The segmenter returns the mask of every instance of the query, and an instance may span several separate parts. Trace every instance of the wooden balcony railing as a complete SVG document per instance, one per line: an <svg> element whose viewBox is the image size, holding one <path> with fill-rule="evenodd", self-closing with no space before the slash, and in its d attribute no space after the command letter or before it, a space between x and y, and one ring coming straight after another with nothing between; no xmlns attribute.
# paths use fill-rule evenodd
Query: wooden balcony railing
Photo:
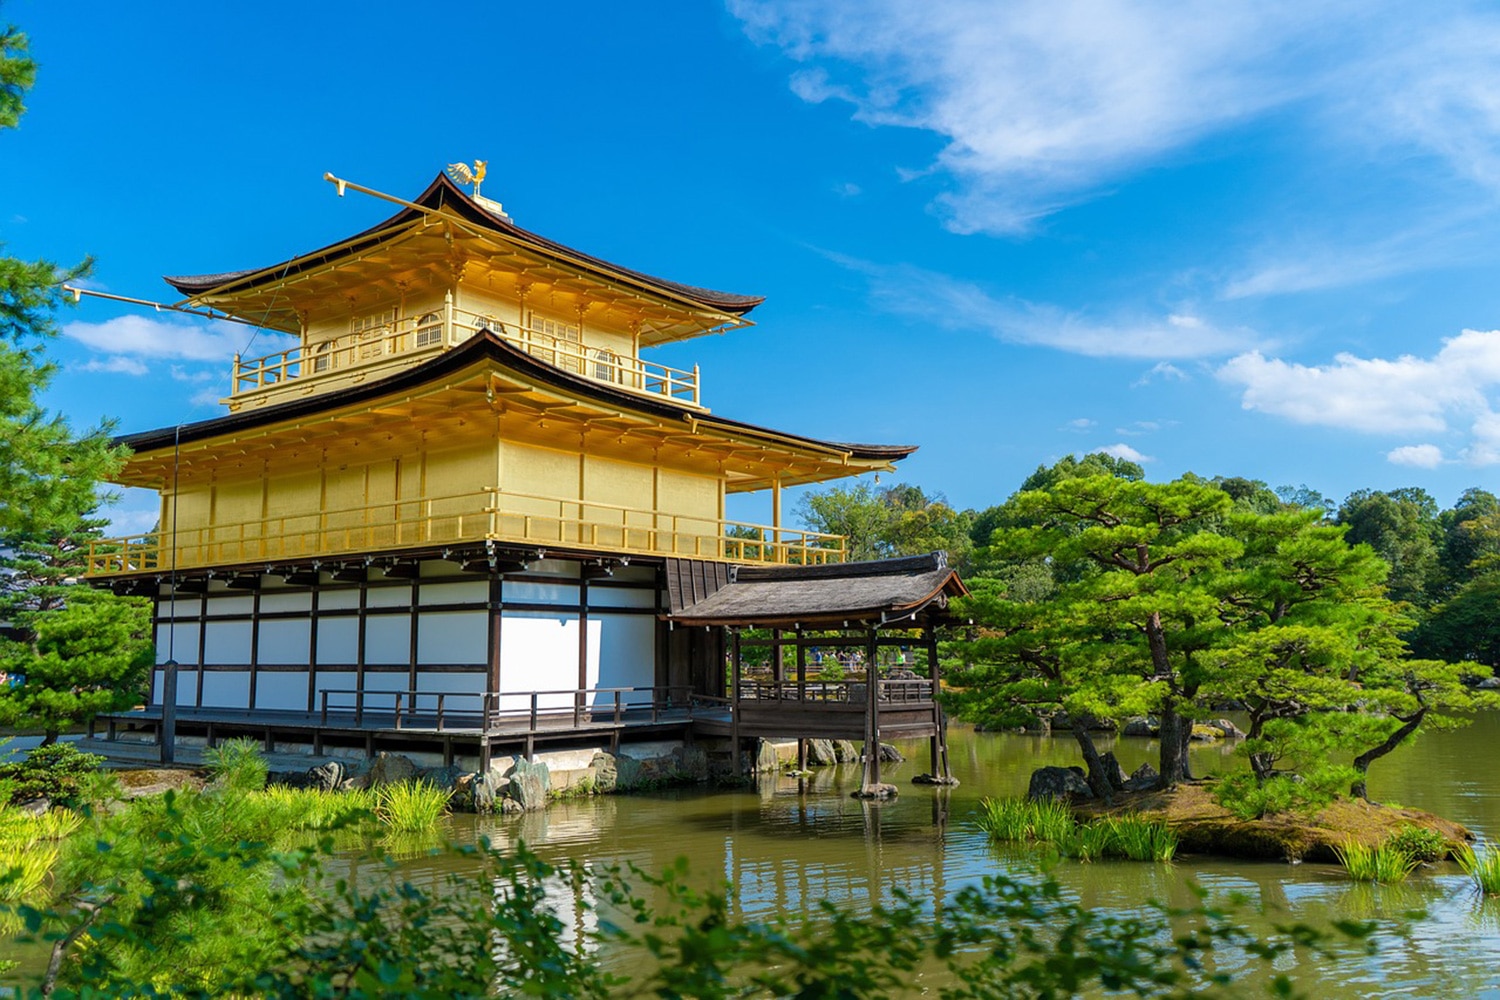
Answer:
<svg viewBox="0 0 1500 1000"><path fill-rule="evenodd" d="M397 356L416 358L452 347L487 329L549 365L633 392L701 406L700 374L697 366L690 372L502 323L498 319L445 306L438 310L400 319L379 328L305 347L300 346L254 359L234 358L230 396L234 397L267 391L295 380L300 385L384 363Z"/></svg>
<svg viewBox="0 0 1500 1000"><path fill-rule="evenodd" d="M93 577L181 569L368 554L432 545L489 540L530 545L765 564L819 564L845 561L845 538L817 532L660 512L604 503L489 489L461 495L404 500L205 526L182 526L174 537L171 531L91 542L86 575Z"/></svg>

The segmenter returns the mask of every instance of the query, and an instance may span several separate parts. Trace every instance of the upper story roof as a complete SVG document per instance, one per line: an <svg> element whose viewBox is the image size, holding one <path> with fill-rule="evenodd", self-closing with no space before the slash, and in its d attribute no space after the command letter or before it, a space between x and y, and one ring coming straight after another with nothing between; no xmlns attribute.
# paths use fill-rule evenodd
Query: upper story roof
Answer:
<svg viewBox="0 0 1500 1000"><path fill-rule="evenodd" d="M530 266L554 269L562 278L595 282L597 294L636 297L674 312L693 314L675 326L665 322L643 332L641 346L650 346L741 320L765 298L708 289L661 278L603 260L517 226L489 199L471 197L446 176L440 173L420 196L385 221L334 244L268 266L200 275L164 276L166 281L197 305L209 306L269 328L296 333L302 323L293 299L271 294L289 284L393 252L400 245L406 254L451 260L468 252L489 262L510 255ZM425 233L433 221L441 224L440 234Z"/></svg>

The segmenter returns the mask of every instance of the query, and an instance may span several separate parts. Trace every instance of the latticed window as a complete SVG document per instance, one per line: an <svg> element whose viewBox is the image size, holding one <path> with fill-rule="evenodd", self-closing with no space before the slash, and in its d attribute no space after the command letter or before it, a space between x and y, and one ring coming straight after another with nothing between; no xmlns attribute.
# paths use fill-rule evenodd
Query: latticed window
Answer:
<svg viewBox="0 0 1500 1000"><path fill-rule="evenodd" d="M442 324L440 315L434 311L422 315L417 321L415 333L415 346L420 347L441 343L442 339Z"/></svg>
<svg viewBox="0 0 1500 1000"><path fill-rule="evenodd" d="M312 371L318 373L330 370L332 366L333 356L333 351L336 341L325 341L316 345L313 350Z"/></svg>
<svg viewBox="0 0 1500 1000"><path fill-rule="evenodd" d="M539 315L533 312L529 317L529 328L534 347L531 353L545 356L550 352L552 364L570 371L582 373L581 327Z"/></svg>
<svg viewBox="0 0 1500 1000"><path fill-rule="evenodd" d="M619 377L618 357L612 352L606 349L601 349L594 353L593 377L599 380L613 382L618 381Z"/></svg>
<svg viewBox="0 0 1500 1000"><path fill-rule="evenodd" d="M361 359L376 357L387 352L387 340L393 333L397 315L396 308L390 308L378 312L356 317L351 322L351 334Z"/></svg>

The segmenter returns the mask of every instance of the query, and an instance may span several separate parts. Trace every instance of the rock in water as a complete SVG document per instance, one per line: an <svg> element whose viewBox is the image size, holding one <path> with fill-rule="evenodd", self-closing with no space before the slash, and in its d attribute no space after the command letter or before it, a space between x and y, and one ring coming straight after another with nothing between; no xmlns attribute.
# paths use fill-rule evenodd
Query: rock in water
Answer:
<svg viewBox="0 0 1500 1000"><path fill-rule="evenodd" d="M960 783L958 778L949 776L936 776L927 773L923 773L915 776L912 780L913 784L922 785L955 787Z"/></svg>
<svg viewBox="0 0 1500 1000"><path fill-rule="evenodd" d="M1140 791L1154 789L1160 782L1160 774L1148 763L1143 763L1132 774L1129 780L1125 782L1124 791Z"/></svg>
<svg viewBox="0 0 1500 1000"><path fill-rule="evenodd" d="M826 739L809 739L807 743L807 765L814 767L832 766L839 762L833 742Z"/></svg>
<svg viewBox="0 0 1500 1000"><path fill-rule="evenodd" d="M545 807L550 789L550 770L545 763L532 763L520 757L511 773L507 790L507 797L513 800L525 811L536 811Z"/></svg>
<svg viewBox="0 0 1500 1000"><path fill-rule="evenodd" d="M1123 789L1127 780L1123 768L1112 751L1107 751L1101 757L1105 777L1111 788L1118 790Z"/></svg>
<svg viewBox="0 0 1500 1000"><path fill-rule="evenodd" d="M336 792L344 782L346 774L344 766L340 761L330 760L323 764L310 768L307 773L307 786L325 792Z"/></svg>
<svg viewBox="0 0 1500 1000"><path fill-rule="evenodd" d="M1090 799L1094 797L1081 769L1074 767L1062 767L1050 766L1038 769L1031 774L1028 790L1028 798L1035 800L1051 799L1065 801L1076 799Z"/></svg>
<svg viewBox="0 0 1500 1000"><path fill-rule="evenodd" d="M865 784L858 790L850 794L852 798L878 800L884 801L896 798L899 794L899 789L895 785L884 783L877 784Z"/></svg>
<svg viewBox="0 0 1500 1000"><path fill-rule="evenodd" d="M904 756L893 745L886 743L879 744L879 758L882 763L900 763L905 761Z"/></svg>
<svg viewBox="0 0 1500 1000"><path fill-rule="evenodd" d="M835 740L833 744L837 763L851 763L860 761L860 753L851 740Z"/></svg>
<svg viewBox="0 0 1500 1000"><path fill-rule="evenodd" d="M411 759L403 755L380 751L374 758L367 773L367 787L375 787L414 779L419 770Z"/></svg>

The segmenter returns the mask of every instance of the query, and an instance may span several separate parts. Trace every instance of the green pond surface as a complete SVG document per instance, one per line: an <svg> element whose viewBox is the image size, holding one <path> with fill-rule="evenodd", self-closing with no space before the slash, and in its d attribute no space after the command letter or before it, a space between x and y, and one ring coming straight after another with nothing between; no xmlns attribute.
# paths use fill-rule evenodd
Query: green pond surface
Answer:
<svg viewBox="0 0 1500 1000"><path fill-rule="evenodd" d="M860 780L856 765L821 769L805 780L766 775L754 789L602 797L557 803L544 812L517 817L455 819L458 840L487 836L497 846L523 839L547 859L637 865L656 872L683 856L696 876L732 883L738 912L748 918L806 911L823 899L858 909L891 899L898 888L919 899L940 899L990 873L1035 878L1038 866L1035 853L992 844L973 822L982 797L1023 795L1033 768L1078 761L1072 739L980 732L956 726L950 731L950 757L961 786L951 791L909 784L911 777L928 769L925 743L900 746L910 759L885 775L903 789L897 801L872 805L848 797ZM1298 921L1325 927L1341 917L1381 921L1377 954L1281 961L1277 968L1294 976L1299 990L1313 997L1500 997L1500 900L1480 898L1454 864L1422 870L1400 886L1352 883L1338 866L1182 856L1171 866L1126 862L1060 863L1051 872L1082 904L1114 911L1138 910L1151 899L1180 907L1195 904L1194 883L1208 891L1210 901L1226 901L1235 892L1249 898L1237 919L1258 931ZM1428 735L1373 765L1369 789L1373 798L1431 811L1466 824L1484 842L1500 841L1500 775L1488 757L1500 743L1500 714L1489 714L1465 729ZM1219 958L1219 968L1236 972L1235 987L1246 995L1259 995L1271 972L1229 953ZM1156 757L1155 741L1121 737L1113 746L1127 770ZM1200 776L1232 766L1229 745L1194 749L1193 767ZM419 878L439 875L454 862L437 857L408 861L408 871ZM912 995L936 991L937 972L914 981Z"/></svg>
<svg viewBox="0 0 1500 1000"><path fill-rule="evenodd" d="M874 805L849 798L861 779L856 765L821 769L805 780L768 775L745 791L697 789L567 800L538 813L512 817L454 817L446 834L463 844L485 837L500 848L523 839L545 858L660 870L685 857L695 882L732 884L737 914L750 918L807 912L823 899L861 911L899 890L919 900L940 900L992 873L1034 880L1039 871L1036 853L990 843L973 822L982 797L1024 795L1031 771L1043 765L1076 763L1076 746L1070 738L981 733L956 725L950 732L950 757L961 787L951 790L911 785L911 777L928 769L925 742L899 745L909 759L884 774L902 788L898 800ZM1482 899L1453 864L1422 870L1401 886L1373 886L1351 882L1336 865L1241 861L1183 855L1171 866L1129 862L1059 863L1051 872L1081 904L1118 913L1140 911L1151 899L1178 907L1196 904L1195 883L1219 903L1237 893L1249 899L1236 919L1259 932L1296 921L1324 927L1341 918L1380 921L1377 953L1279 960L1277 970L1293 975L1299 991L1311 997L1500 997L1500 899ZM1484 843L1500 842L1500 774L1489 758L1500 742L1500 713L1479 716L1470 728L1428 735L1375 764L1369 781L1372 798L1431 811L1466 824ZM433 887L449 875L471 876L473 863L450 853L410 857L401 864L405 877ZM1239 953L1219 954L1216 969L1232 972L1238 995L1261 996L1272 973ZM571 936L590 927L594 918L566 884L557 885L555 902ZM1127 770L1156 757L1155 741L1124 738L1100 743L1114 749ZM1195 746L1193 765L1200 777L1237 764L1228 745ZM911 996L935 995L943 973L937 968L912 978ZM599 960L623 972L632 971L633 955L605 952ZM22 954L23 974L39 972L42 954ZM348 859L356 879L365 863Z"/></svg>

